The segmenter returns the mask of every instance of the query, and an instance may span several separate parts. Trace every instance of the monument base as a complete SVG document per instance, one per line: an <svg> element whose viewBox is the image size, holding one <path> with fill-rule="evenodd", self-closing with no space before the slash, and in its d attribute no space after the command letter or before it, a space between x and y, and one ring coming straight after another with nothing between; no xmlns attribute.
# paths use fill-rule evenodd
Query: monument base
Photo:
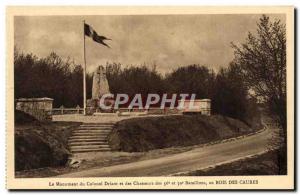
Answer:
<svg viewBox="0 0 300 195"><path fill-rule="evenodd" d="M101 109L99 105L99 101L101 100L97 99L88 99L87 102L87 107L86 111L87 115L94 115L96 113L103 113L114 114L115 112L113 108L114 102L114 100L113 99L109 99L105 100L104 104L106 105L104 106L111 106L111 109Z"/></svg>

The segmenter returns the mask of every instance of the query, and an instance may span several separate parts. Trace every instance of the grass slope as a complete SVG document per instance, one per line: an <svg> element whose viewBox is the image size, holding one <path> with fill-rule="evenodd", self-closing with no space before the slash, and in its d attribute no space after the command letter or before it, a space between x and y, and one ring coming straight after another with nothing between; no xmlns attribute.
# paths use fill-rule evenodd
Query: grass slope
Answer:
<svg viewBox="0 0 300 195"><path fill-rule="evenodd" d="M197 144L201 144L224 139L234 137L252 132L253 130L249 126L242 122L231 118L218 115L213 116L193 115L183 115L181 116L173 116L151 117L129 119L118 122L109 136L109 143L113 150L131 152L142 152L151 150L176 146L189 146Z"/></svg>
<svg viewBox="0 0 300 195"><path fill-rule="evenodd" d="M67 149L67 140L70 135L73 128L78 126L81 123L67 122L39 122L29 115L25 113L20 111L16 111L15 115L15 167L16 171L24 170L33 169L44 167L49 167L60 166L64 165L67 161L70 153Z"/></svg>

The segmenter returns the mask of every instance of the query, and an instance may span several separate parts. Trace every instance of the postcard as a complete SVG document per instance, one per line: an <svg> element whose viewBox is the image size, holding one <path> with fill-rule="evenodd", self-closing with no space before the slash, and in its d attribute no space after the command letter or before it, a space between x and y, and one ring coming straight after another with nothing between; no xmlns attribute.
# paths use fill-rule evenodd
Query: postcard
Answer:
<svg viewBox="0 0 300 195"><path fill-rule="evenodd" d="M13 6L7 8L7 56L6 149L7 189L72 190L76 189L93 190L273 190L293 190L295 170L294 95L294 8L290 6L256 7L131 7L66 6L62 7Z"/></svg>

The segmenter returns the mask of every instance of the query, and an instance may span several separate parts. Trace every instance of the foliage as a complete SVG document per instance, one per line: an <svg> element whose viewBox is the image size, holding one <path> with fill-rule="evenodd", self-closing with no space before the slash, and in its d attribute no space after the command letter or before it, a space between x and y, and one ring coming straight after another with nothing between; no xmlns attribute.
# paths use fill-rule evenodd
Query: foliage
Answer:
<svg viewBox="0 0 300 195"><path fill-rule="evenodd" d="M212 69L199 65L191 65L179 68L164 76L157 72L155 66L150 68L145 65L125 67L117 63L106 63L106 72L111 92L115 94L118 93L125 93L131 96L138 93L145 95L149 93L154 93L161 94L166 93L170 94L175 93L195 93L197 98L208 98L212 99L212 113L225 115L245 121L247 116L246 111L248 102L246 89L241 76L239 67L232 64L230 67L221 69L217 75ZM16 50L15 57L15 98L26 97L49 97L54 99L54 107L58 107L62 105L66 107L75 107L78 105L82 106L82 67L69 60L63 60L54 53L45 58L38 58L31 54L20 54ZM92 74L87 74L87 98L91 97L92 81Z"/></svg>
<svg viewBox="0 0 300 195"><path fill-rule="evenodd" d="M212 97L214 81L215 79L215 74L213 70L209 69L205 66L201 66L197 65L194 64L189 66L181 67L175 70L166 76L166 81L168 88L168 92L171 93L189 93L187 94L195 93L197 98L208 98Z"/></svg>
<svg viewBox="0 0 300 195"><path fill-rule="evenodd" d="M229 116L235 118L246 119L246 112L248 101L247 94L248 94L247 90L244 85L243 78L240 71L240 67L232 64L227 68L222 68L217 75L215 81L214 93L212 99L212 107L215 112L220 114Z"/></svg>
<svg viewBox="0 0 300 195"><path fill-rule="evenodd" d="M247 87L254 92L254 96L259 99L268 106L269 114L274 116L281 129L280 134L283 141L280 150L280 161L279 165L282 172L285 172L287 159L286 155L287 145L287 133L286 92L286 29L284 24L282 24L280 20L270 21L270 18L265 15L263 15L257 25L258 29L256 35L249 33L245 42L240 46L233 44L232 45L235 50L235 58L233 63L239 65L242 69Z"/></svg>
<svg viewBox="0 0 300 195"><path fill-rule="evenodd" d="M235 58L234 63L241 66L247 87L254 91L256 97L267 104L271 113L275 113L282 128L282 129L286 129L286 40L285 27L280 20L270 21L269 17L263 15L258 24L257 35L249 33L245 43L240 46L233 44L233 48L235 49Z"/></svg>
<svg viewBox="0 0 300 195"><path fill-rule="evenodd" d="M49 97L54 99L54 107L58 107L62 105L70 107L78 105L82 106L82 69L81 65L74 64L70 59L64 60L55 53L51 53L48 57L44 58L39 58L31 54L27 54L19 53L17 49L15 49L14 64L14 74L15 98ZM88 84L91 85L91 78L92 77L88 76ZM89 95L92 91L88 91Z"/></svg>
<svg viewBox="0 0 300 195"><path fill-rule="evenodd" d="M146 95L150 93L156 93L160 94L166 92L164 81L161 75L157 72L155 68L151 69L146 66L147 65L137 66L125 67L123 70L121 64L113 63L106 65L106 71L108 80L110 87L111 92L115 94L118 93L124 93L130 96L139 93L143 95Z"/></svg>

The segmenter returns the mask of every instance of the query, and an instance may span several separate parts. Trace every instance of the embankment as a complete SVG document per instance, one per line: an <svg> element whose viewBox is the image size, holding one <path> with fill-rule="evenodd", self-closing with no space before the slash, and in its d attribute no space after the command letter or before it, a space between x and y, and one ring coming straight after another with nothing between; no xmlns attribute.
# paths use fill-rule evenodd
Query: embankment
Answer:
<svg viewBox="0 0 300 195"><path fill-rule="evenodd" d="M20 111L15 111L15 170L17 171L40 168L45 167L50 167L61 166L65 165L67 161L70 154L67 148L67 140L71 133L74 128L80 125L80 123L68 122L39 122L29 115L25 113Z"/></svg>
<svg viewBox="0 0 300 195"><path fill-rule="evenodd" d="M189 146L198 144L202 144L247 134L256 131L244 123L238 120L218 115L211 116L195 115L184 115L180 116L169 116L153 117L137 118L125 120L116 123L115 127L109 136L109 143L112 149L116 151L137 152L142 152L151 150L171 147L176 146Z"/></svg>

